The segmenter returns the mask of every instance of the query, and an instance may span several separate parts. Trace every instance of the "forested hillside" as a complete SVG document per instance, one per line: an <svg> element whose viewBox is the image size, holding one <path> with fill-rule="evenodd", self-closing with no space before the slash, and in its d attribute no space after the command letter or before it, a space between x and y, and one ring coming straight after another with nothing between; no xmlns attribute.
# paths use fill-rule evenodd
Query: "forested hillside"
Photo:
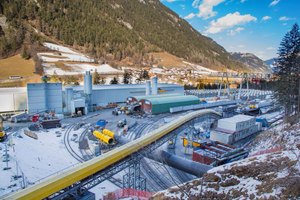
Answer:
<svg viewBox="0 0 300 200"><path fill-rule="evenodd" d="M165 51L174 55L210 68L223 68L240 69L244 67L241 63L233 61L229 53L222 47L212 40L200 34L176 14L167 8L157 0L65 0L2 0L0 4L0 13L5 16L8 26L0 28L0 52L2 56L7 55L19 48L23 45L26 32L31 32L30 37L37 35L44 35L63 43L85 51L95 58L109 58L121 60L127 57L142 56L149 52ZM29 40L36 40L37 38Z"/></svg>
<svg viewBox="0 0 300 200"><path fill-rule="evenodd" d="M267 72L271 73L272 69L262 60L255 55L251 53L246 53L234 52L232 53L231 54L233 59L234 59L237 61L241 62L249 68L253 70L253 71L262 72Z"/></svg>

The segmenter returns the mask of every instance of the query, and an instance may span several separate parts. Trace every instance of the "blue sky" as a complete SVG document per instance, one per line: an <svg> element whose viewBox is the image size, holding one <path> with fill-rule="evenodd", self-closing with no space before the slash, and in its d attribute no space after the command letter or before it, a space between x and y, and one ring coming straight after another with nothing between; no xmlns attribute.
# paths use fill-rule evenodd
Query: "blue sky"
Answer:
<svg viewBox="0 0 300 200"><path fill-rule="evenodd" d="M291 28L293 24L297 22L299 25L300 15L300 0L161 0L161 2L175 12L182 18L186 20L197 30L202 34L212 38L218 43L224 47L230 52L250 52L265 60L277 56L277 50L283 37Z"/></svg>

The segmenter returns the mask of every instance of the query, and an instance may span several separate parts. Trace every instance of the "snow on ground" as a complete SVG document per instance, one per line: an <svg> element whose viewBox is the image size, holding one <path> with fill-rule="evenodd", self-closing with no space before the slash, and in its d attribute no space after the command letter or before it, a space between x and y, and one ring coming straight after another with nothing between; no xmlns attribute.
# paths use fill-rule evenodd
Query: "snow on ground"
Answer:
<svg viewBox="0 0 300 200"><path fill-rule="evenodd" d="M51 43L44 43L44 46L52 50L59 52L59 53L54 52L52 53L38 53L38 55L43 62L57 62L61 61L78 62L86 62L91 63L89 62L94 62L94 59L90 58L89 57L85 55L74 51L69 48L64 46L58 45Z"/></svg>
<svg viewBox="0 0 300 200"><path fill-rule="evenodd" d="M43 45L48 48L52 50L58 51L61 52L69 53L73 54L77 54L78 53L74 51L67 47L61 45L57 45L52 43L45 42Z"/></svg>
<svg viewBox="0 0 300 200"><path fill-rule="evenodd" d="M180 188L174 187L156 194L153 199L165 199L169 198L180 199L194 199L206 197L208 199L280 199L288 196L295 197L300 194L298 190L299 186L300 175L299 154L294 154L290 151L284 151L277 154L268 154L255 157L214 168L204 175L203 179L196 179L190 182L183 184ZM185 193L182 192L184 189Z"/></svg>
<svg viewBox="0 0 300 200"><path fill-rule="evenodd" d="M291 126L291 127L284 124L274 127L268 130L257 136L255 140L249 145L250 155L258 154L263 151L275 149L275 147L280 147L285 150L288 150L297 149L296 145L300 143L300 123L296 124L297 125Z"/></svg>
<svg viewBox="0 0 300 200"><path fill-rule="evenodd" d="M150 72L156 74L164 74L164 69L156 67L154 67L150 69Z"/></svg>
<svg viewBox="0 0 300 200"><path fill-rule="evenodd" d="M110 192L113 192L119 189L118 187L109 181L105 181L100 184L96 186L89 190L89 191L94 193L96 195L96 199L102 199L104 195L105 195Z"/></svg>
<svg viewBox="0 0 300 200"><path fill-rule="evenodd" d="M119 70L116 69L107 64L100 65L86 64L65 64L65 65L70 68L68 70L64 70L60 68L56 67L56 65L54 64L46 63L42 66L44 66L44 70L45 74L50 75L56 74L57 75L73 75L84 74L86 70L87 71L95 71L95 70L100 74L106 74L104 75L111 74L123 74L123 71Z"/></svg>
<svg viewBox="0 0 300 200"><path fill-rule="evenodd" d="M45 46L52 50L58 51L59 53L56 52L52 53L47 52L43 53L37 53L43 62L44 69L45 75L76 75L85 73L85 71L93 71L97 70L98 74L122 74L123 72L112 67L106 64L100 65L91 64L95 60L88 57L82 54L74 51L67 47L50 43L44 43L44 47ZM55 62L63 62L66 68L61 68L56 66ZM78 64L70 63L67 62L82 62Z"/></svg>
<svg viewBox="0 0 300 200"><path fill-rule="evenodd" d="M58 173L59 173L63 170L67 169L79 163L68 152L63 142L63 136L64 132L59 128L55 129L52 129L47 132L40 131L36 132L38 136L38 141L27 136L23 133L23 129L17 133L10 136L8 148L9 159L8 166L12 168L6 171L2 170L6 165L5 161L0 163L0 175L1 179L0 184L0 196L13 191L20 189L23 184L22 178L14 181L12 176L24 174L24 181L26 186L36 183L45 178ZM5 145L1 142L1 154L5 155ZM61 137L57 137L56 130L62 133ZM19 134L22 138L18 137ZM18 165L18 170L16 166L16 165Z"/></svg>
<svg viewBox="0 0 300 200"><path fill-rule="evenodd" d="M86 62L93 63L94 61L94 60L86 56L79 54L59 53L61 54L57 55L56 53L38 53L38 55L43 62L59 62L63 61L74 62Z"/></svg>
<svg viewBox="0 0 300 200"><path fill-rule="evenodd" d="M300 123L293 126L282 125L265 132L255 139L251 145L251 152L258 152L278 145L282 145L283 151L271 152L266 153L217 167L211 170L200 179L196 179L187 183L180 185L180 187L173 187L155 194L153 199L214 199L272 199L276 200L283 199L300 199Z"/></svg>
<svg viewBox="0 0 300 200"><path fill-rule="evenodd" d="M183 63L188 65L194 68L194 70L198 71L199 73L208 74L212 73L216 73L217 71L207 68L204 67L200 65L194 64L184 61L183 62Z"/></svg>

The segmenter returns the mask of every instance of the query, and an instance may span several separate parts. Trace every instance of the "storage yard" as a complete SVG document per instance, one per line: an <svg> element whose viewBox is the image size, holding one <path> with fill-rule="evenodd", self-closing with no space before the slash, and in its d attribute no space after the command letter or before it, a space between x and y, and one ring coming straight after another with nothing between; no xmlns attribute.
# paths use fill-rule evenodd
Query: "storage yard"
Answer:
<svg viewBox="0 0 300 200"><path fill-rule="evenodd" d="M143 84L121 85L104 85L98 86L92 85L91 73L86 72L83 86L65 87L58 83L36 83L28 84L27 88L19 90L22 98L13 99L13 104L2 108L4 124L1 128L3 142L0 143L0 149L4 161L0 163L1 171L0 194L1 198L8 199L19 197L44 198L48 197L55 198L66 197L72 193L66 187L72 185L76 190L82 187L87 188L80 195L98 199L121 190L134 189L134 191L148 191L147 195L193 179L204 174L208 170L220 165L242 159L247 157L249 153L244 147L261 131L280 123L282 116L281 109L274 106L271 91L250 90L245 89L215 90L184 90L181 85L159 83L157 76ZM14 97L17 91L9 90L4 95L10 95ZM20 110L28 110L12 115L7 111ZM24 105L18 109L15 105ZM132 185L132 181L140 184ZM48 188L40 188L45 184ZM132 174L132 170L139 171ZM23 100L23 96L28 97Z"/></svg>

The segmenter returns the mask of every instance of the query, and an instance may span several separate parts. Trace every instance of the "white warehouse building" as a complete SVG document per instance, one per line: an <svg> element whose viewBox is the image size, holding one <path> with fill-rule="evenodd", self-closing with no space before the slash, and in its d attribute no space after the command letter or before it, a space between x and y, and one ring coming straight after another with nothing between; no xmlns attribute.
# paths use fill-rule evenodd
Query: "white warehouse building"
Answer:
<svg viewBox="0 0 300 200"><path fill-rule="evenodd" d="M1 101L0 106L0 113L3 112L22 111L26 109L27 109L27 92L26 87L20 87L18 88L1 88L0 91L0 97Z"/></svg>
<svg viewBox="0 0 300 200"><path fill-rule="evenodd" d="M261 130L261 123L257 122L256 121L255 117L244 115L239 114L232 117L228 118L219 119L218 122L217 128L211 132L210 137L211 140L217 141L228 144L233 144L247 137L256 133Z"/></svg>

